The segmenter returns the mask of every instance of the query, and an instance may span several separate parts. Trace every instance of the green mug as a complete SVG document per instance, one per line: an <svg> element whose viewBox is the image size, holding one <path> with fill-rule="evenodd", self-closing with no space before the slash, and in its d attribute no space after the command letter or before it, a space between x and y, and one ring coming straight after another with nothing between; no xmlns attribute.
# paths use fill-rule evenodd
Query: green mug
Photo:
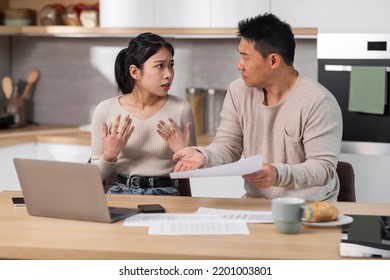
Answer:
<svg viewBox="0 0 390 280"><path fill-rule="evenodd" d="M300 198L292 197L280 197L272 200L272 215L274 223L279 233L294 234L299 233L301 227L302 221L309 220L313 215L313 211L310 206L305 205L305 200Z"/></svg>

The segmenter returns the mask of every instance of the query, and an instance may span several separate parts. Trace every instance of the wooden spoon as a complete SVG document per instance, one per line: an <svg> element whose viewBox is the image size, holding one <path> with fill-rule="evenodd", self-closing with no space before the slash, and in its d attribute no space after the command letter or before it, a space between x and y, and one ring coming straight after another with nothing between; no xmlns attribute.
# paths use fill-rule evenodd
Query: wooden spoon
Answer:
<svg viewBox="0 0 390 280"><path fill-rule="evenodd" d="M39 72L36 70L31 70L28 76L26 85L25 86L21 95L22 100L23 99L27 97L28 92L29 92L32 85L38 80L39 76Z"/></svg>
<svg viewBox="0 0 390 280"><path fill-rule="evenodd" d="M10 76L4 76L2 80L2 87L4 95L6 99L11 99L13 90L13 82Z"/></svg>

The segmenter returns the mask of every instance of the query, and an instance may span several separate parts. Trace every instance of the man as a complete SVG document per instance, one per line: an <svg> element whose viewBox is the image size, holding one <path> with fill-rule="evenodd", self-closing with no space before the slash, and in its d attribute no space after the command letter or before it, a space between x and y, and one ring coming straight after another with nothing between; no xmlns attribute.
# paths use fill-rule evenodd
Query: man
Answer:
<svg viewBox="0 0 390 280"><path fill-rule="evenodd" d="M333 96L326 88L297 72L293 65L295 50L294 36L289 25L271 14L265 14L239 22L238 27L241 39L238 48L240 58L237 67L243 78L230 83L221 114L221 122L213 142L205 148L195 147L186 147L176 152L172 158L177 162L174 171L181 171L224 164L239 160L242 155L246 157L258 154L262 156L264 163L260 171L244 176L245 182L246 197L269 199L282 196L292 196L304 198L309 201L320 200L336 201L339 190L339 181L335 170L340 152L342 132L342 120L341 111L337 102Z"/></svg>

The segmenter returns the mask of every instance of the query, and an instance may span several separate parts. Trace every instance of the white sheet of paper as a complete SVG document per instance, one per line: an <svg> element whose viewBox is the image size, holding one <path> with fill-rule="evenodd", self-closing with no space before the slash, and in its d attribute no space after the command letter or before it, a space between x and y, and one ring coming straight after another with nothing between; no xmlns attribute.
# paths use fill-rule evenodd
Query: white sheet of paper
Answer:
<svg viewBox="0 0 390 280"><path fill-rule="evenodd" d="M212 208L201 207L194 213L196 214L205 215L209 215L218 214L221 219L230 220L242 220L248 223L273 223L272 212L270 211L252 211L236 210L232 210Z"/></svg>
<svg viewBox="0 0 390 280"><path fill-rule="evenodd" d="M216 221L178 222L166 222L156 223L152 224L149 228L149 234L152 235L250 235L249 230L245 221L241 220L214 220Z"/></svg>
<svg viewBox="0 0 390 280"><path fill-rule="evenodd" d="M192 213L188 214L182 213L165 213L147 214L142 213L135 215L131 216L125 219L123 226L150 226L154 224L169 222L200 222L198 221L204 222L212 220L212 221L221 220L220 215L213 213L196 214L196 215Z"/></svg>
<svg viewBox="0 0 390 280"><path fill-rule="evenodd" d="M208 168L203 168L194 170L178 172L173 172L169 174L172 179L189 178L202 177L227 176L239 176L252 173L261 170L262 166L262 158L258 155L254 155L256 156L251 156L232 163L227 164Z"/></svg>

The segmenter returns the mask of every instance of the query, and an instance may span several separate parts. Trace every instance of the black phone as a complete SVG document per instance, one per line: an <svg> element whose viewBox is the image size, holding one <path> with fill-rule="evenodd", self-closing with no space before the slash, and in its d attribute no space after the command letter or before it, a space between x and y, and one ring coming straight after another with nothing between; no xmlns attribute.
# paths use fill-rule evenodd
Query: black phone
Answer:
<svg viewBox="0 0 390 280"><path fill-rule="evenodd" d="M138 205L138 209L139 209L144 213L165 213L165 208L163 207L159 204L140 204L142 205Z"/></svg>
<svg viewBox="0 0 390 280"><path fill-rule="evenodd" d="M23 197L12 197L12 201L14 206L25 206L25 202Z"/></svg>

